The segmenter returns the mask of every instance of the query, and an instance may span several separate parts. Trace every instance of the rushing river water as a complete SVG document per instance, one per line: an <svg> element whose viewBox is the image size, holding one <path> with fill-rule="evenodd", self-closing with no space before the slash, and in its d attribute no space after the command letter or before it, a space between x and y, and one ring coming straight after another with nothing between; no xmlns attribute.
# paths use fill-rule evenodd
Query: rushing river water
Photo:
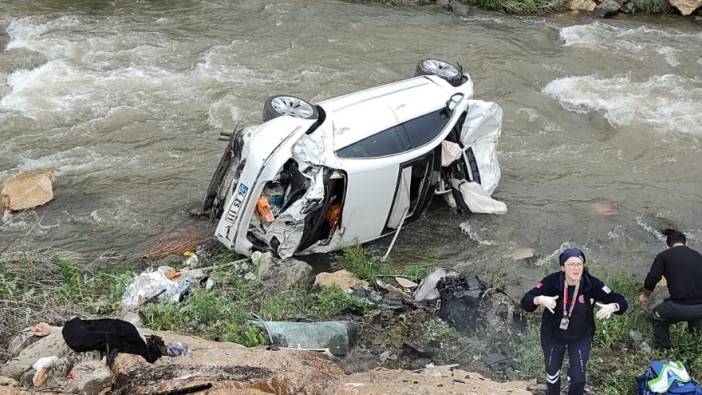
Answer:
<svg viewBox="0 0 702 395"><path fill-rule="evenodd" d="M273 93L288 93L317 100L409 77L420 58L435 57L460 62L475 80L477 98L498 102L504 109L503 132L499 147L503 178L494 197L506 202L510 211L504 216L471 216L466 224L437 199L423 219L403 230L392 254L396 261L426 259L500 267L504 273L519 271L512 282L517 290L556 266L550 256L564 243L581 244L595 266L640 272L663 245L653 230L671 224L688 232L692 246L701 247L702 233L702 23L680 18L597 20L587 17L517 17L481 12L467 18L457 18L437 8L399 8L334 1L76 1L0 2L0 180L30 169L56 168L55 201L34 211L3 216L0 229L0 246L22 237L23 247L88 258L141 254L164 231L173 229L198 205L223 148L216 136L238 124L260 123L262 101ZM533 247L540 257L534 266L512 261L511 251L519 246ZM593 202L615 205L617 215L594 215ZM388 244L386 240L370 247L381 252Z"/></svg>

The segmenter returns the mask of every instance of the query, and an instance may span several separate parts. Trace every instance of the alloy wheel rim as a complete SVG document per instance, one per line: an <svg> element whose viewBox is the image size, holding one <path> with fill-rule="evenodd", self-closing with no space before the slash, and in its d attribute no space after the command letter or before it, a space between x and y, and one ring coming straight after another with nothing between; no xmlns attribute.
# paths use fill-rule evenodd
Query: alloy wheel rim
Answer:
<svg viewBox="0 0 702 395"><path fill-rule="evenodd" d="M314 111L310 104L297 98L290 96L279 96L272 99L271 104L274 109L281 115L288 115L300 118L308 118L313 115Z"/></svg>

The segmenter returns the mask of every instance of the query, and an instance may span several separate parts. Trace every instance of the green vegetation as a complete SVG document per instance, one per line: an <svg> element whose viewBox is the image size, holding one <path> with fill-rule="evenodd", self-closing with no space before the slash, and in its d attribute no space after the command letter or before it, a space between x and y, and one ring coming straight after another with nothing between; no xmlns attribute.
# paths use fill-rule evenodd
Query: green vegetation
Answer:
<svg viewBox="0 0 702 395"><path fill-rule="evenodd" d="M510 14L532 14L554 12L563 11L565 8L565 1L561 0L468 0L466 3L483 9L501 11Z"/></svg>
<svg viewBox="0 0 702 395"><path fill-rule="evenodd" d="M588 369L588 382L596 394L616 395L635 393L635 377L642 374L651 360L677 360L682 362L693 377L702 377L702 335L688 332L686 324L680 323L671 327L671 336L675 348L668 350L650 350L641 344L642 340L651 345L652 328L648 311L638 304L638 283L629 275L618 275L607 279L608 286L623 294L630 303L630 309L623 315L616 315L606 321L597 321L597 328ZM540 314L530 314L527 329L516 348L515 353L521 376L525 378L543 377L543 356L540 348L539 331Z"/></svg>
<svg viewBox="0 0 702 395"><path fill-rule="evenodd" d="M214 269L211 275L215 284L211 290L207 290L202 287L194 287L189 296L179 304L159 303L147 305L142 312L144 325L152 329L174 331L197 335L211 340L230 341L249 346L266 344L268 339L264 331L251 322L256 319L271 320L282 320L302 318L310 320L323 320L350 314L361 316L372 310L371 306L363 300L334 287L315 288L311 289L299 288L277 292L263 287L257 281L248 281L240 277L238 273L230 268ZM203 267L233 259L231 255L218 255L201 263Z"/></svg>
<svg viewBox="0 0 702 395"><path fill-rule="evenodd" d="M382 263L378 258L367 255L361 245L346 248L337 259L333 266L337 269L344 269L354 274L357 278L368 281L372 281L380 276L390 276L395 275L420 280L430 273L435 267L435 262L425 262L406 264L399 264L388 261Z"/></svg>
<svg viewBox="0 0 702 395"><path fill-rule="evenodd" d="M101 273L97 275L81 269L74 261L19 253L5 254L0 262L0 332L0 363L8 357L2 352L10 337L25 327L43 321L53 324L60 324L66 319L76 314L88 316L108 316L115 313L119 308L121 297L128 283L133 276L132 272L126 272L116 275Z"/></svg>
<svg viewBox="0 0 702 395"><path fill-rule="evenodd" d="M675 9L671 5L668 0L632 0L634 7L635 11L648 14L659 15L667 15L675 13Z"/></svg>

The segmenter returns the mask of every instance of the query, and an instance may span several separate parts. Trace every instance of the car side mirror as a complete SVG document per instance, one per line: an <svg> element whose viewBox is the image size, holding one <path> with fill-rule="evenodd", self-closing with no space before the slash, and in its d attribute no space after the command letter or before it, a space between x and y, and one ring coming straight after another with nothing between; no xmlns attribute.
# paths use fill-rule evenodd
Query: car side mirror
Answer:
<svg viewBox="0 0 702 395"><path fill-rule="evenodd" d="M464 96L462 93L457 93L453 95L452 95L448 101L446 103L446 107L451 113L462 100Z"/></svg>

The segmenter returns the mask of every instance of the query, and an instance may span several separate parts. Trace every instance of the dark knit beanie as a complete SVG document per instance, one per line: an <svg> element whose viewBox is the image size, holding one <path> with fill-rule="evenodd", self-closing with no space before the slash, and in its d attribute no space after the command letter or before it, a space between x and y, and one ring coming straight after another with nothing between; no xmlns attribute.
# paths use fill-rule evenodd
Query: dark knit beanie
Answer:
<svg viewBox="0 0 702 395"><path fill-rule="evenodd" d="M581 259L584 264L586 261L585 255L584 255L583 251L577 248L567 248L562 251L559 257L559 263L562 267L563 266L567 259L571 258L572 257L577 257Z"/></svg>

